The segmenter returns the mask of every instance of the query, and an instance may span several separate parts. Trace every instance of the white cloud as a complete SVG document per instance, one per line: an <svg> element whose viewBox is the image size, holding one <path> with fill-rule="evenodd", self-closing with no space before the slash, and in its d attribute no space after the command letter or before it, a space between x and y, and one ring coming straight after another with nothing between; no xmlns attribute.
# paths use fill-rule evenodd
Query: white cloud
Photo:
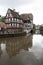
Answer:
<svg viewBox="0 0 43 65"><path fill-rule="evenodd" d="M43 4L42 3L40 3L40 1L37 2L37 1L35 1L36 3L33 4L33 3L32 4L21 5L21 6L17 7L17 10L20 11L20 13L32 13L33 14L34 18L33 18L33 21L35 24L43 24ZM37 4L36 4L37 3Z"/></svg>
<svg viewBox="0 0 43 65"><path fill-rule="evenodd" d="M0 15L3 15L3 17L6 13L6 8L2 6L0 6Z"/></svg>
<svg viewBox="0 0 43 65"><path fill-rule="evenodd" d="M15 8L16 10L17 11L21 13L32 13L34 17L33 19L35 20L33 22L36 24L43 24L43 0L8 0L10 1L6 0L0 0L0 14L5 15L3 14L7 14L6 13L7 8L13 8L11 9Z"/></svg>

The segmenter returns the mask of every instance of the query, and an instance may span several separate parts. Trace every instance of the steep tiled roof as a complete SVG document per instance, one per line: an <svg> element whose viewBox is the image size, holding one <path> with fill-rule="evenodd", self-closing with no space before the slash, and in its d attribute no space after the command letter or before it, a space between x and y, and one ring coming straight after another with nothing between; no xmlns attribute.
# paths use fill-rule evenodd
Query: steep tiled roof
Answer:
<svg viewBox="0 0 43 65"><path fill-rule="evenodd" d="M9 10L12 15L12 17L20 18L20 17L19 13L11 9L8 9L7 14Z"/></svg>
<svg viewBox="0 0 43 65"><path fill-rule="evenodd" d="M33 15L31 14L22 14L20 15L23 20L30 20L28 19L33 20Z"/></svg>

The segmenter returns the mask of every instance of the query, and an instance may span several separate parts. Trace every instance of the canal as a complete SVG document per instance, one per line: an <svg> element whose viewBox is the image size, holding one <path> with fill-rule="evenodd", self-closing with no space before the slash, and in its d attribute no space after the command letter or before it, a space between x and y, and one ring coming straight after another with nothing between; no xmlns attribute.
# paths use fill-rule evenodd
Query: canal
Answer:
<svg viewBox="0 0 43 65"><path fill-rule="evenodd" d="M39 34L32 34L34 35L30 34L25 35L27 36L16 37L6 38L0 38L0 65L43 65L43 35Z"/></svg>

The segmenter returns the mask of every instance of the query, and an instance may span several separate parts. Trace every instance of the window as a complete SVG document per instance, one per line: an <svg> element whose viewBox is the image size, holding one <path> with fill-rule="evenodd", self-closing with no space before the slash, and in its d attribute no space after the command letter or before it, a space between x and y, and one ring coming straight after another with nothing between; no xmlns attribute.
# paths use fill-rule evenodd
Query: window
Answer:
<svg viewBox="0 0 43 65"><path fill-rule="evenodd" d="M12 26L16 27L16 24L12 24Z"/></svg>
<svg viewBox="0 0 43 65"><path fill-rule="evenodd" d="M19 27L19 24L17 24L17 27Z"/></svg>
<svg viewBox="0 0 43 65"><path fill-rule="evenodd" d="M8 13L7 16L8 18Z"/></svg>
<svg viewBox="0 0 43 65"><path fill-rule="evenodd" d="M12 22L14 20L12 17Z"/></svg>
<svg viewBox="0 0 43 65"><path fill-rule="evenodd" d="M16 21L16 17L14 20Z"/></svg>
<svg viewBox="0 0 43 65"><path fill-rule="evenodd" d="M12 16L12 14L9 15Z"/></svg>
<svg viewBox="0 0 43 65"><path fill-rule="evenodd" d="M8 25L11 26L11 24Z"/></svg>
<svg viewBox="0 0 43 65"><path fill-rule="evenodd" d="M8 19L4 20L7 22L8 22Z"/></svg>
<svg viewBox="0 0 43 65"><path fill-rule="evenodd" d="M22 19L21 22L22 24Z"/></svg>
<svg viewBox="0 0 43 65"><path fill-rule="evenodd" d="M19 21L19 19L16 20Z"/></svg>
<svg viewBox="0 0 43 65"><path fill-rule="evenodd" d="M14 24L11 25L14 26Z"/></svg>
<svg viewBox="0 0 43 65"><path fill-rule="evenodd" d="M16 24L14 24L14 27L16 27Z"/></svg>
<svg viewBox="0 0 43 65"><path fill-rule="evenodd" d="M30 19L29 21L28 19L27 23L31 23Z"/></svg>
<svg viewBox="0 0 43 65"><path fill-rule="evenodd" d="M11 20L9 17L9 22Z"/></svg>

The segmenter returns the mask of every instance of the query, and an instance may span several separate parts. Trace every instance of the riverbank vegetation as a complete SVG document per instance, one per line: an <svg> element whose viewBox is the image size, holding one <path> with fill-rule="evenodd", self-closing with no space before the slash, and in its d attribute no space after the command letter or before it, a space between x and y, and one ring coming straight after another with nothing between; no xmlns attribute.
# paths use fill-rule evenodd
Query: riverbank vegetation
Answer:
<svg viewBox="0 0 43 65"><path fill-rule="evenodd" d="M5 22L5 17L4 16L0 16L0 22Z"/></svg>
<svg viewBox="0 0 43 65"><path fill-rule="evenodd" d="M40 31L43 31L43 26L40 26Z"/></svg>
<svg viewBox="0 0 43 65"><path fill-rule="evenodd" d="M40 32L43 36L43 26L41 24L39 31L40 29Z"/></svg>

